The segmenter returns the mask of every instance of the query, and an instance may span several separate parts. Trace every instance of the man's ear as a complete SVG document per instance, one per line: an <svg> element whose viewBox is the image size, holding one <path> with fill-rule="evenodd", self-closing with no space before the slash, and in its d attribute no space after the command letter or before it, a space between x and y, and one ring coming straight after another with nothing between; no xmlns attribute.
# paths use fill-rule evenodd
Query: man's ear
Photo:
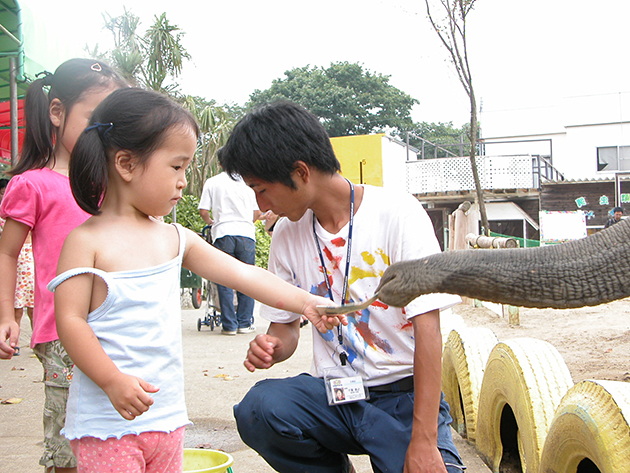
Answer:
<svg viewBox="0 0 630 473"><path fill-rule="evenodd" d="M132 155L126 150L120 150L115 153L114 159L114 165L116 170L125 182L130 182L132 179L134 171L138 165L137 158Z"/></svg>
<svg viewBox="0 0 630 473"><path fill-rule="evenodd" d="M49 117L53 125L58 128L61 127L64 122L65 118L65 108L61 101L57 97L50 102L49 108Z"/></svg>
<svg viewBox="0 0 630 473"><path fill-rule="evenodd" d="M294 167L293 173L294 173L296 179L299 179L306 183L310 180L310 174L311 174L309 165L302 161L300 160L295 162Z"/></svg>

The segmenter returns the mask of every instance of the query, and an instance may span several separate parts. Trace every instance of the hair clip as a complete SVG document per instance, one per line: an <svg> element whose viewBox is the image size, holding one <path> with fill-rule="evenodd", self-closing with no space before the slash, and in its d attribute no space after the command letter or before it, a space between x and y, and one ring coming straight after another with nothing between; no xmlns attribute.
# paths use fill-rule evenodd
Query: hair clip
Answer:
<svg viewBox="0 0 630 473"><path fill-rule="evenodd" d="M102 69L101 65L97 62L90 66L90 69L97 72L101 72L102 70Z"/></svg>
<svg viewBox="0 0 630 473"><path fill-rule="evenodd" d="M47 71L44 71L37 73L35 77L38 79L42 76L43 76L42 81L44 82L42 82L44 86L51 86L54 75L51 73Z"/></svg>
<svg viewBox="0 0 630 473"><path fill-rule="evenodd" d="M86 133L93 129L97 129L102 137L106 137L107 133L114 127L113 123L104 123L96 122L92 125L84 129L85 133ZM105 131L102 130L106 127Z"/></svg>

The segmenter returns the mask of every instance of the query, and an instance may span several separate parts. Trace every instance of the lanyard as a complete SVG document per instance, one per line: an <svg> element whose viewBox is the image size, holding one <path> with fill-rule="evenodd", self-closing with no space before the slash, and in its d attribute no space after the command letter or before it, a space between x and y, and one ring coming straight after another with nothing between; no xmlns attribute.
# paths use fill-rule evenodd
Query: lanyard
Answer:
<svg viewBox="0 0 630 473"><path fill-rule="evenodd" d="M341 305L345 305L347 301L347 295L349 284L350 265L354 214L354 186L350 181L346 179L350 186L351 193L350 206L350 213L347 246L347 252L344 281L343 285ZM313 232L321 263L324 275L324 280L326 284L330 300L334 302L333 294L326 267L324 258L316 231L316 217L313 213ZM338 341L341 348L343 345L342 327L340 323L337 328L338 334ZM343 349L340 354L340 359L343 366L346 366L347 355Z"/></svg>

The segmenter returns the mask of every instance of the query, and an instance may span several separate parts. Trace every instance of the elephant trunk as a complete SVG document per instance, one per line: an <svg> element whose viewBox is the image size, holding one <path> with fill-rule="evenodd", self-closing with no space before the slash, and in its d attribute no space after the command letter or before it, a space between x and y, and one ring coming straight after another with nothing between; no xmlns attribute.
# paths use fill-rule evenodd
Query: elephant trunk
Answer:
<svg viewBox="0 0 630 473"><path fill-rule="evenodd" d="M493 302L525 307L548 308L571 308L601 304L630 296L630 218L587 238L556 245L525 249L475 250L457 250L433 255L422 259L396 263L387 269L381 281L379 299L390 305L403 306L422 294L439 292L455 294Z"/></svg>

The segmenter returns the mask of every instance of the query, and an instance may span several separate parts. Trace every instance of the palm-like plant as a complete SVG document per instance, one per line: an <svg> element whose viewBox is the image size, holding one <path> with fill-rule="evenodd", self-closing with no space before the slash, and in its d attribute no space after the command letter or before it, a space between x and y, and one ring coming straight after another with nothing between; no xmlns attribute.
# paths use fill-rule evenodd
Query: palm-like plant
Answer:
<svg viewBox="0 0 630 473"><path fill-rule="evenodd" d="M172 84L165 87L164 82L168 76L177 77L181 73L184 59L191 59L181 42L183 34L179 27L170 24L164 12L159 17L155 15L155 23L149 28L144 37L145 46L147 51L146 62L143 68L144 83L149 88L158 91L173 93L178 85Z"/></svg>
<svg viewBox="0 0 630 473"><path fill-rule="evenodd" d="M112 32L115 48L106 55L109 60L131 84L154 90L172 96L193 114L200 127L201 134L195 159L189 168L187 194L200 197L205 180L221 170L216 158L218 149L224 145L233 126L242 111L237 107L222 107L198 97L180 96L177 84L164 84L169 77L174 78L181 73L184 60L190 58L182 43L184 32L177 26L170 24L165 13L155 17L155 22L143 36L139 34L138 29L140 22L138 17L125 9L122 16L105 18L105 27Z"/></svg>
<svg viewBox="0 0 630 473"><path fill-rule="evenodd" d="M117 17L105 16L105 28L111 32L114 40L114 49L106 55L109 60L130 84L173 95L177 93L177 84L164 84L169 77L178 77L182 70L184 60L191 58L182 44L183 33L178 26L170 24L165 13L155 17L155 23L142 36L138 31L140 23L139 17L125 9L123 14Z"/></svg>
<svg viewBox="0 0 630 473"><path fill-rule="evenodd" d="M212 103L208 103L198 98L186 96L183 102L184 107L195 116L201 132L197 152L194 160L189 167L187 194L200 196L206 179L220 172L220 166L217 160L218 149L226 143L230 132L236 120L236 116L223 108Z"/></svg>

